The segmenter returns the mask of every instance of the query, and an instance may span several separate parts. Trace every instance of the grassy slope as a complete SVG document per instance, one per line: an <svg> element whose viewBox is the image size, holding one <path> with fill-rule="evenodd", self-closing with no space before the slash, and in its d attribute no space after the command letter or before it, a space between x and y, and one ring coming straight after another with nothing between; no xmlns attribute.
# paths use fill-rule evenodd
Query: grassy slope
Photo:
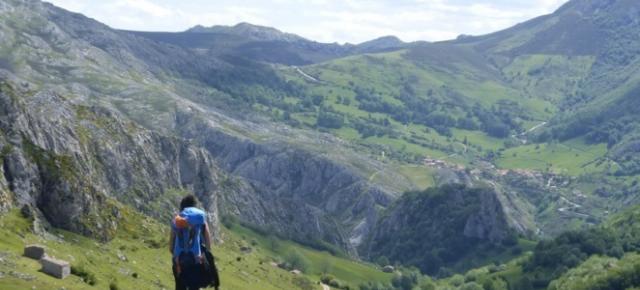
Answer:
<svg viewBox="0 0 640 290"><path fill-rule="evenodd" d="M419 65L404 57L404 51L392 53L356 56L301 68L308 74L320 79L320 83L308 81L295 70L283 70L284 77L305 87L307 93L326 96L324 103L349 117L363 117L386 118L390 116L382 113L372 113L359 109L353 87L371 88L390 104L402 104L397 97L402 93L400 89L407 80L411 79L417 95L427 98L427 92L431 89L445 86L467 97L469 104L478 103L488 107L500 100L512 100L520 104L532 119L523 123L523 127L527 130L550 118L558 110L554 104L574 93L578 84L585 76L594 61L592 57L569 57L550 55L527 55L516 58L501 70L510 85L481 78L475 68L461 62L448 67L439 67L431 65ZM391 126L399 137L393 138L388 136L363 138L347 123L346 127L331 131L338 136L348 140L370 145L374 144L387 146L391 150L432 157L441 158L453 154L462 155L461 164L481 156L488 150L501 150L506 139L494 138L483 132L453 129L451 137L443 136L423 125L413 124L405 126L391 119ZM570 141L560 145L561 149L529 154L531 146L521 146L507 150L497 165L509 169L524 169L545 170L551 162L556 172L578 175L584 171L601 171L603 166L584 169L586 163L602 157L606 152L602 145L589 146L578 141ZM315 113L293 114L296 119L309 126L315 125ZM425 140L436 147L427 147L409 140ZM350 105L338 102L339 98L350 98ZM287 100L293 104L299 102L294 97ZM461 143L466 139L468 144L466 148ZM520 158L512 158L515 152ZM563 161L557 162L558 156Z"/></svg>
<svg viewBox="0 0 640 290"><path fill-rule="evenodd" d="M498 168L546 171L573 176L596 173L605 175L616 171L620 167L606 156L608 152L605 144L588 145L581 138L553 144L505 146L505 141L517 144L519 140L494 138L483 132L458 129L452 129L452 137L442 136L432 128L412 123L406 126L381 113L371 113L358 108L359 102L355 98L354 87L371 88L386 101L392 104L401 104L400 95L402 85L410 79L417 96L429 99L427 92L433 88L447 87L466 96L470 105L476 102L488 107L499 100L511 100L520 104L531 120L522 120L523 130L533 129L559 112L556 105L575 93L581 81L585 79L594 62L593 56L571 57L556 55L521 55L500 67L504 82L489 80L479 75L478 68L463 61L441 66L434 65L428 61L413 60L405 56L406 50L389 53L355 56L301 68L304 72L317 78L321 82L310 82L293 69L280 70L285 78L300 85L311 95L315 94L325 96L324 105L329 105L349 118L372 116L376 118L389 118L396 136L376 136L364 138L347 122L344 128L330 131L341 138L374 148L373 155L379 155L386 150L417 156L437 158L464 165L485 155L490 151L501 151L495 162ZM316 113L292 114L294 118L311 127L315 125ZM411 180L413 173L405 169L398 171ZM288 98L288 102L295 105L300 100ZM338 101L342 98L349 98L349 105ZM454 109L450 114L456 114Z"/></svg>
<svg viewBox="0 0 640 290"><path fill-rule="evenodd" d="M625 250L618 258L596 255L586 256L583 261L579 261L575 266L564 270L563 274L555 280L546 288L535 287L532 289L569 290L606 289L628 289L627 287L640 285L637 273L640 268L640 257L637 252ZM528 274L530 279L535 280L531 275L531 269L527 270L525 264L536 255L535 244L530 244L524 251L529 251L522 256L500 265L496 264L474 269L462 275L457 275L437 281L439 289L476 289L464 287L465 282L473 281L484 286L489 281L493 281L494 287L489 289L519 289L518 281ZM616 231L629 242L636 243L640 226L640 207L636 206L610 217L607 221L603 222L603 226ZM566 247L566 243L572 243L563 238L563 246L556 245L559 256L561 251L565 254L575 250ZM559 261L547 261L544 267L554 267ZM601 245L603 249L614 245ZM506 283L500 284L507 281L511 287L507 287ZM579 239L580 243L590 243ZM604 236L601 241L606 239Z"/></svg>
<svg viewBox="0 0 640 290"><path fill-rule="evenodd" d="M505 150L497 163L498 166L508 169L530 169L542 171L548 170L558 173L576 176L582 173L609 171L609 166L614 166L609 160L605 160L605 156L607 151L605 144L593 145L586 145L582 140L576 139L561 143L547 144L535 144L516 147Z"/></svg>
<svg viewBox="0 0 640 290"><path fill-rule="evenodd" d="M445 74L427 71L403 59L401 51L395 53L370 55L351 57L304 68L305 72L318 77L323 83L309 83L294 70L284 70L285 77L303 86L309 94L316 94L326 96L325 105L330 105L337 111L351 117L361 117L388 118L388 115L381 113L372 113L358 108L359 103L355 98L354 87L370 88L376 91L386 102L397 105L403 103L397 98L401 93L402 82L409 78L415 78L420 95L425 95L430 88L445 85L449 77ZM394 131L398 133L401 138L377 137L371 137L364 139L347 124L346 128L332 131L337 135L345 139L366 144L382 144L387 146L392 150L402 151L426 156L441 157L448 155L444 150L431 148L412 143L407 141L412 135L440 146L445 147L452 143L448 138L439 134L432 129L422 125L412 124L405 126L389 118ZM309 125L315 125L315 114L294 114L294 118ZM348 98L351 102L347 105L336 102L340 98Z"/></svg>
<svg viewBox="0 0 640 290"><path fill-rule="evenodd" d="M505 75L516 89L521 90L526 96L536 98L544 99L554 103L562 102L562 100L576 91L580 82L586 77L595 59L590 56L582 56L570 57L558 55L524 55L516 58L507 66L503 70Z"/></svg>
<svg viewBox="0 0 640 290"><path fill-rule="evenodd" d="M132 220L143 219L143 228L132 224L125 224L119 231L117 238L107 243L101 243L69 232L54 230L48 239L33 234L30 228L30 221L25 219L15 210L0 218L0 289L7 290L30 289L34 286L38 289L106 289L112 283L120 289L147 289L172 288L173 282L171 271L170 255L167 249L167 229L153 220L141 217L131 211L124 214ZM301 289L294 280L299 278L279 268L270 266L268 262L274 260L290 251L297 250L311 261L310 274L299 277L318 281L321 274L319 268L324 261L328 261L331 266L330 273L339 279L353 285L366 281L390 281L390 276L368 265L361 264L342 258L335 257L325 252L320 252L286 241L279 241L278 251L268 250L267 239L247 229L235 226L233 231L224 230L224 243L213 248L221 274L223 289L263 289L267 290L288 289ZM24 245L35 243L45 245L50 256L70 261L73 267L80 266L95 277L96 284L92 286L82 281L80 277L73 275L63 280L53 278L39 271L41 267L38 262L21 256ZM249 254L241 253L240 246L249 244L252 239L258 242ZM119 255L125 255L126 261L120 260ZM311 289L321 289L315 283Z"/></svg>
<svg viewBox="0 0 640 290"><path fill-rule="evenodd" d="M512 260L507 263L498 266L494 265L478 268L468 271L464 276L459 274L446 279L444 279L437 281L438 289L459 289L464 287L465 281L472 281L482 285L486 283L486 281L503 280L512 283L518 279L522 274L522 263L528 259L532 254L529 252L518 258ZM503 288L506 290L509 288ZM502 289L498 287L497 289Z"/></svg>
<svg viewBox="0 0 640 290"><path fill-rule="evenodd" d="M599 289L610 289L619 285L621 285L616 287L628 287L635 283L627 279L636 274L640 266L640 256L636 253L627 253L620 259L608 257L594 256L568 272L558 279L552 282L548 289L553 290L576 290ZM623 274L627 277L622 278Z"/></svg>
<svg viewBox="0 0 640 290"><path fill-rule="evenodd" d="M365 282L371 281L378 282L389 282L392 276L377 269L372 265L358 262L332 255L326 252L322 252L288 241L278 239L274 237L267 237L248 229L235 224L232 228L233 233L243 238L245 243L257 242L258 250L265 256L277 261L283 259L287 254L297 251L311 263L306 275L315 281L319 280L323 273L323 268L327 268L330 275L344 282L353 287ZM272 246L271 238L276 240L276 246Z"/></svg>

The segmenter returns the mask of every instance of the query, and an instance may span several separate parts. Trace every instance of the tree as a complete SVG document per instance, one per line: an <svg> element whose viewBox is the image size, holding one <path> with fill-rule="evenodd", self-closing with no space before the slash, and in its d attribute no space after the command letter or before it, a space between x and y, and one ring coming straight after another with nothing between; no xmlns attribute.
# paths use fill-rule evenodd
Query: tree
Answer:
<svg viewBox="0 0 640 290"><path fill-rule="evenodd" d="M510 128L506 125L502 123L497 122L493 123L487 124L486 129L487 133L492 136L498 138L504 138L508 137L510 132Z"/></svg>
<svg viewBox="0 0 640 290"><path fill-rule="evenodd" d="M436 285L432 280L430 277L426 276L422 278L418 284L418 288L421 290L436 290Z"/></svg>
<svg viewBox="0 0 640 290"><path fill-rule="evenodd" d="M378 257L376 261L376 264L383 267L389 265L390 265L390 263L387 257L383 255L383 256Z"/></svg>
<svg viewBox="0 0 640 290"><path fill-rule="evenodd" d="M302 255L299 251L295 250L290 252L289 253L285 258L285 262L290 266L290 268L299 270L303 272L305 272L309 269L310 263L307 258Z"/></svg>
<svg viewBox="0 0 640 290"><path fill-rule="evenodd" d="M321 110L318 116L316 125L320 127L335 129L337 129L341 128L344 124L344 117L340 114L323 110Z"/></svg>
<svg viewBox="0 0 640 290"><path fill-rule="evenodd" d="M418 280L421 276L420 272L416 269L408 269L410 270L405 270L395 275L392 280L392 285L397 288L401 290L412 290L414 286L418 283Z"/></svg>
<svg viewBox="0 0 640 290"><path fill-rule="evenodd" d="M276 237L272 234L269 234L267 237L267 244L270 250L274 251L274 252L278 251L280 247L280 243Z"/></svg>
<svg viewBox="0 0 640 290"><path fill-rule="evenodd" d="M317 106L318 106L324 102L324 96L318 95L313 95L312 98L312 103Z"/></svg>

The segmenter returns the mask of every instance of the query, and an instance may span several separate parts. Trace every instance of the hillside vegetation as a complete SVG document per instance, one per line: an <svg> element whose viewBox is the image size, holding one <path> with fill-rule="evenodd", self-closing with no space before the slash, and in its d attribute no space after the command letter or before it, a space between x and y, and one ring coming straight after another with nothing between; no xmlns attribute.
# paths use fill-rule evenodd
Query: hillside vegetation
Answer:
<svg viewBox="0 0 640 290"><path fill-rule="evenodd" d="M433 188L420 192L405 193L402 198L388 210L387 216L382 219L376 227L370 251L372 257L419 268L423 273L435 276L448 276L455 272L462 272L481 265L505 262L529 249L528 243L524 241L519 245L517 234L509 229L507 218L502 212L494 193L488 188L466 188L462 186L445 186L440 188ZM406 226L397 227L398 223Z"/></svg>
<svg viewBox="0 0 640 290"><path fill-rule="evenodd" d="M171 272L171 256L168 250L168 227L128 209L124 214L129 223L122 226L114 240L104 243L65 231L54 230L44 235L34 234L34 222L17 211L0 216L1 231L0 250L0 288L9 290L28 289L56 289L64 287L68 289L171 289L173 285L173 276ZM263 236L236 224L231 224L231 229L224 229L224 243L214 246L213 252L221 275L222 289L323 289L317 284L323 276L330 275L342 285L351 287L367 281L389 282L392 277L373 266L352 261L271 236ZM41 272L39 262L22 256L24 245L39 244L46 246L48 255L71 262L73 275L63 280L56 279ZM290 253L298 254L307 266L302 275L296 275L271 264L291 261Z"/></svg>

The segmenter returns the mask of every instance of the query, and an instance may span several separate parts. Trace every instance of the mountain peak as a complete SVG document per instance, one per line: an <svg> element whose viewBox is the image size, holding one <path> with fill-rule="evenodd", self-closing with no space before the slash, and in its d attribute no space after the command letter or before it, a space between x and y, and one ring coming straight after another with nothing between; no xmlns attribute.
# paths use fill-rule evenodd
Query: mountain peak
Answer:
<svg viewBox="0 0 640 290"><path fill-rule="evenodd" d="M405 45L406 43L402 41L402 40L395 36L389 35L391 36L385 36L381 37L368 41L358 44L358 47L364 49L384 49L395 48L400 47Z"/></svg>
<svg viewBox="0 0 640 290"><path fill-rule="evenodd" d="M244 21L233 26L225 26L219 25L208 27L197 25L187 30L188 33L219 33L239 35L256 41L278 41L293 42L303 40L303 38L294 34L286 33L274 28L265 26L255 25Z"/></svg>

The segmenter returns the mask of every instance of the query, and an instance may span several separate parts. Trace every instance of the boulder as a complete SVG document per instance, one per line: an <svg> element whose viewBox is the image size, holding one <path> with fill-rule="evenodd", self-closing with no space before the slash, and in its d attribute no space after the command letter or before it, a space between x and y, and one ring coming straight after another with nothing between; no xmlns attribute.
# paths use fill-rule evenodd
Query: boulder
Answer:
<svg viewBox="0 0 640 290"><path fill-rule="evenodd" d="M389 265L383 267L382 271L386 273L391 273L395 271L395 268L393 266Z"/></svg>
<svg viewBox="0 0 640 290"><path fill-rule="evenodd" d="M45 257L40 260L42 267L43 272L52 276L60 279L64 279L71 274L70 266L68 262L54 259L49 257Z"/></svg>
<svg viewBox="0 0 640 290"><path fill-rule="evenodd" d="M290 273L294 275L300 275L303 273L299 270L295 269L293 270L291 270Z"/></svg>
<svg viewBox="0 0 640 290"><path fill-rule="evenodd" d="M45 257L45 247L41 245L27 245L24 249L24 256L32 259L39 260Z"/></svg>

